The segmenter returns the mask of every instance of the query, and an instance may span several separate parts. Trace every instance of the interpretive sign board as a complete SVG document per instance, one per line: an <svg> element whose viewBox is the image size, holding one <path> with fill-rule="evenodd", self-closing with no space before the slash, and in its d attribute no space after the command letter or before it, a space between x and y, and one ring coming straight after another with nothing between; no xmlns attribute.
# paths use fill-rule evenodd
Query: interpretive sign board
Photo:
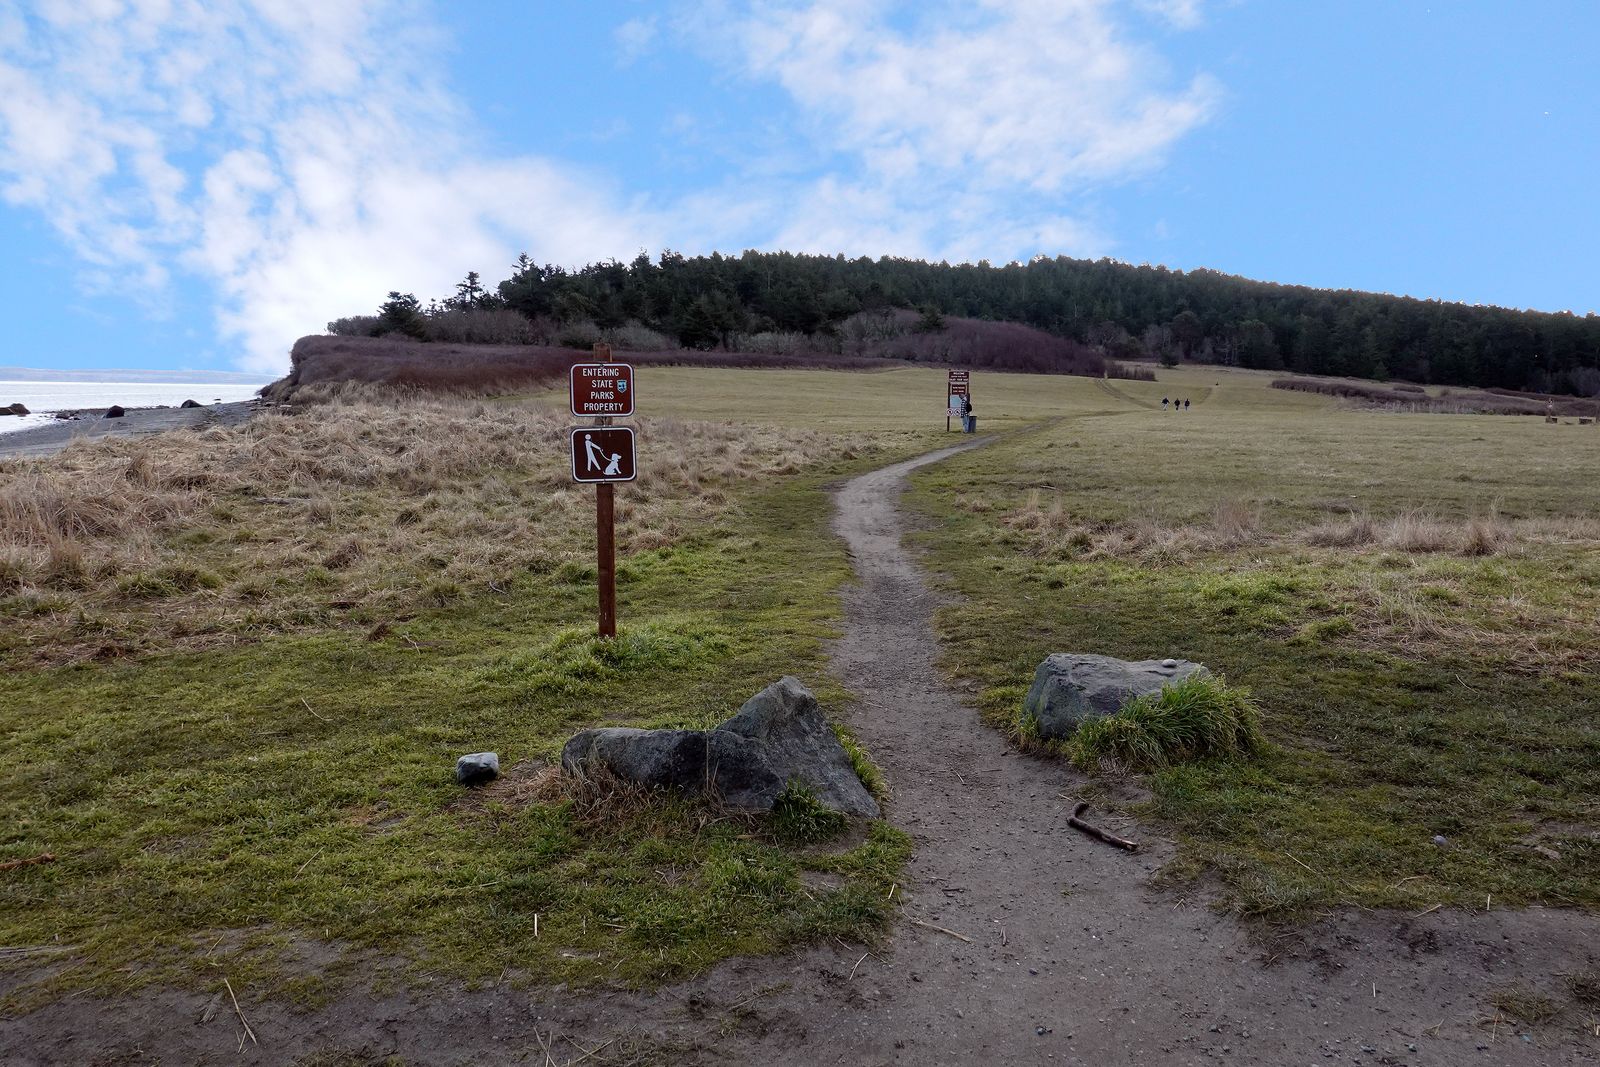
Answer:
<svg viewBox="0 0 1600 1067"><path fill-rule="evenodd" d="M947 395L947 430L949 417L959 417L965 414L970 405L970 372L963 370L952 370L948 372Z"/></svg>
<svg viewBox="0 0 1600 1067"><path fill-rule="evenodd" d="M623 363L580 363L572 365L570 380L570 405L572 414L581 417L630 417L634 411L633 367Z"/></svg>
<svg viewBox="0 0 1600 1067"><path fill-rule="evenodd" d="M595 426L570 429L572 477L575 482L590 484L603 484L632 481L636 475L636 463L634 431L631 427Z"/></svg>

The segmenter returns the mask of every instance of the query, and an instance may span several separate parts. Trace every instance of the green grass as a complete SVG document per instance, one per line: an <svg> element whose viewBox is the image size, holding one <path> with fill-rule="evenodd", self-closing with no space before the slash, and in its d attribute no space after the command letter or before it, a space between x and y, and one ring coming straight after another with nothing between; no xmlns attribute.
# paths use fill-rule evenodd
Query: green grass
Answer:
<svg viewBox="0 0 1600 1067"><path fill-rule="evenodd" d="M627 559L616 642L593 638L593 581L579 568L511 576L498 595L454 596L369 638L359 629L276 635L226 648L11 670L0 679L0 861L51 852L57 861L0 873L0 945L40 951L0 956L0 965L33 975L3 1002L12 1008L79 988L107 994L157 981L209 989L227 975L237 990L302 1000L329 995L356 966L466 980L651 983L696 971L732 954L765 952L830 935L870 939L892 912L887 895L909 851L908 839L882 823L857 842L796 848L829 835L835 821L796 800L774 819L727 818L685 798L591 810L541 790L540 774L576 729L601 724L705 727L728 718L752 694L786 672L800 676L835 708L845 695L825 674L821 641L836 631L847 560L828 531L823 482L854 468L837 467L750 489L730 517ZM483 790L464 790L452 781L456 755L496 749L507 776ZM335 953L310 984L296 954L318 944ZM838 888L806 887L805 871L840 874Z"/></svg>
<svg viewBox="0 0 1600 1067"><path fill-rule="evenodd" d="M1180 656L1200 661L1252 691L1267 744L1253 759L1180 763L1153 771L1146 814L1179 838L1179 871L1220 873L1228 900L1245 912L1282 915L1346 903L1421 909L1437 903L1600 906L1600 727L1593 714L1600 705L1600 554L1589 535L1523 535L1496 552L1399 550L1380 544L1320 548L1301 532L1354 511L1380 520L1421 513L1444 525L1489 515L1524 524L1588 517L1600 509L1600 439L1553 436L1539 420L1486 416L1394 416L1365 413L1268 389L1260 375L1185 367L1155 383L1111 383L1127 400L1108 413L1092 383L1058 386L1057 420L918 473L906 503L925 518L917 541L960 604L938 612L945 671L977 683L981 708L995 727L1015 732L1028 680L1050 651L1094 652L1134 659ZM1161 413L1159 397L1206 396L1185 414Z"/></svg>
<svg viewBox="0 0 1600 1067"><path fill-rule="evenodd" d="M1107 760L1132 770L1150 771L1193 760L1253 755L1263 746L1258 711L1246 692L1228 687L1213 677L1190 678L1134 700L1116 714L1083 722L1066 747L1073 762L1091 770Z"/></svg>

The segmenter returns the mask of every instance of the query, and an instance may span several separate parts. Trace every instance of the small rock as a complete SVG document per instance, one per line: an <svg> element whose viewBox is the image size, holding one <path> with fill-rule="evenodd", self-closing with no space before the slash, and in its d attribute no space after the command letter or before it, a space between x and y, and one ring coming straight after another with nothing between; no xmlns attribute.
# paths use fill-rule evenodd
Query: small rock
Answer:
<svg viewBox="0 0 1600 1067"><path fill-rule="evenodd" d="M125 411L121 406L115 405L111 405L105 412L103 417L108 419L113 418L120 418L125 415Z"/></svg>
<svg viewBox="0 0 1600 1067"><path fill-rule="evenodd" d="M1432 843L1438 846L1442 846L1447 844L1447 838L1443 835L1435 835L1432 839Z"/></svg>
<svg viewBox="0 0 1600 1067"><path fill-rule="evenodd" d="M1038 1026L1036 1029L1036 1035L1043 1036L1051 1033L1052 1029L1042 1026Z"/></svg>
<svg viewBox="0 0 1600 1067"><path fill-rule="evenodd" d="M192 399L187 399L179 406L184 409L189 409L198 408L204 406Z"/></svg>
<svg viewBox="0 0 1600 1067"><path fill-rule="evenodd" d="M456 776L458 783L468 786L482 784L492 780L499 775L499 766L497 752L481 752L461 756L456 763Z"/></svg>

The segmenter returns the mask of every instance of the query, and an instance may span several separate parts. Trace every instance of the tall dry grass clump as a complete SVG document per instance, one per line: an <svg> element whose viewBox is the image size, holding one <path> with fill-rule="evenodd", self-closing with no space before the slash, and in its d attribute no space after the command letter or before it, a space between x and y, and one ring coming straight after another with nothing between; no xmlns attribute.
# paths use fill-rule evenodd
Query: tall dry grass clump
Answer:
<svg viewBox="0 0 1600 1067"><path fill-rule="evenodd" d="M1036 555L1087 558L1135 558L1152 562L1241 547L1263 540L1260 505L1230 497L1218 502L1208 520L1191 523L1166 523L1148 514L1117 522L1092 522L1067 514L1058 495L1045 505L1040 490L1033 489L1022 506L1002 517L1002 526L1027 538Z"/></svg>
<svg viewBox="0 0 1600 1067"><path fill-rule="evenodd" d="M314 402L293 413L265 412L241 426L78 443L49 459L0 461L0 611L13 645L81 652L107 640L145 646L170 638L234 640L242 633L343 620L376 621L503 585L519 574L587 564L592 556L593 492L570 482L566 415L518 403L496 403L344 385L310 390ZM737 488L872 447L870 439L822 435L811 431L640 419L640 477L617 494L619 548L624 553L657 548L731 514Z"/></svg>

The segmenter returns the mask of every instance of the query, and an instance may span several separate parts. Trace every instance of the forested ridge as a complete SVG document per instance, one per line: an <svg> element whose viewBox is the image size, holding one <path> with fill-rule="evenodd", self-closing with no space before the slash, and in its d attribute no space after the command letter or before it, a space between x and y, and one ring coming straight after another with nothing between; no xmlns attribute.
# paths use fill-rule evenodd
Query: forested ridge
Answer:
<svg viewBox="0 0 1600 1067"><path fill-rule="evenodd" d="M517 312L505 320L542 324L551 340L575 345L610 331L630 331L639 344L750 350L809 348L842 351L842 324L879 309L920 308L926 330L938 330L943 315L1024 323L1096 348L1111 358L1207 362L1314 374L1600 395L1600 316L1527 311L1254 281L1205 269L1191 271L1057 257L999 266L759 252L689 257L667 251L570 270L521 257L509 277L490 290L472 273L449 298L424 306L412 295L393 292L375 316L359 316L329 324L335 333L403 332L423 339L463 312Z"/></svg>

